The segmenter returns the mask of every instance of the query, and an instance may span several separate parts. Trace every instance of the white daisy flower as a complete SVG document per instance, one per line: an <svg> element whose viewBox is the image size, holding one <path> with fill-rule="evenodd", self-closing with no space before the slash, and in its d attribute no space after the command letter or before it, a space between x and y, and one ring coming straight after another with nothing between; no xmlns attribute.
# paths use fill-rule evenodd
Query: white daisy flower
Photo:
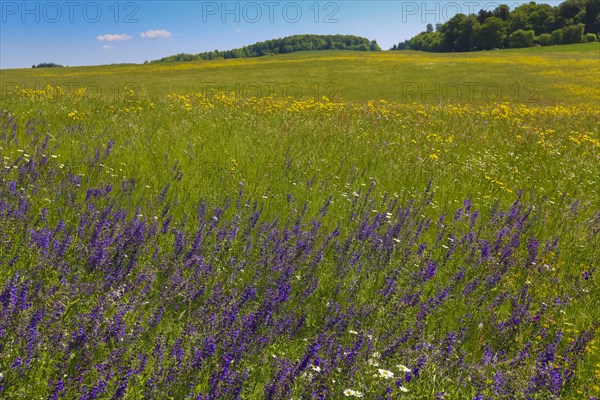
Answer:
<svg viewBox="0 0 600 400"><path fill-rule="evenodd" d="M346 397L354 396L355 397L362 398L363 396L363 394L361 392L350 389L347 389L343 392Z"/></svg>
<svg viewBox="0 0 600 400"><path fill-rule="evenodd" d="M386 378L384 379L389 379L394 377L394 374L390 371L383 369L378 369L379 375L381 377Z"/></svg>
<svg viewBox="0 0 600 400"><path fill-rule="evenodd" d="M411 372L411 369L410 369L405 366L401 364L397 365L397 367L400 371L405 372Z"/></svg>
<svg viewBox="0 0 600 400"><path fill-rule="evenodd" d="M370 359L369 358L368 363L371 366L378 367L379 365L379 364L376 360Z"/></svg>

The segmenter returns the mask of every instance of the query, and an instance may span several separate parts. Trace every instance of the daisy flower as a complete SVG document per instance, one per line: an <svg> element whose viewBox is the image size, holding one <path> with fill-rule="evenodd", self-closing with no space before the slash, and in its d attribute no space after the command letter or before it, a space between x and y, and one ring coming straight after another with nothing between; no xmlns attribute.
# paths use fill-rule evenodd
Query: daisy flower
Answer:
<svg viewBox="0 0 600 400"><path fill-rule="evenodd" d="M411 369L410 369L405 366L401 364L397 365L397 367L400 371L405 372L411 372Z"/></svg>
<svg viewBox="0 0 600 400"><path fill-rule="evenodd" d="M386 378L384 379L389 379L394 377L394 374L390 371L383 369L378 369L379 375L381 377Z"/></svg>

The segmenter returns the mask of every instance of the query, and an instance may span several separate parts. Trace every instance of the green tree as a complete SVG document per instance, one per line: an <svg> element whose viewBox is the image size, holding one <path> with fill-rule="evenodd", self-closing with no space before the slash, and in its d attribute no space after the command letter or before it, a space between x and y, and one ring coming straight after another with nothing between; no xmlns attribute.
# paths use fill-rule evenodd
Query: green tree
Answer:
<svg viewBox="0 0 600 400"><path fill-rule="evenodd" d="M533 30L519 30L512 32L508 39L509 46L512 48L517 48L528 47L532 46L534 37L535 34Z"/></svg>
<svg viewBox="0 0 600 400"><path fill-rule="evenodd" d="M586 6L585 24L585 28L586 32L590 33L594 33L596 34L600 33L600 0L588 0Z"/></svg>
<svg viewBox="0 0 600 400"><path fill-rule="evenodd" d="M479 48L488 50L490 49L502 47L507 35L507 27L508 23L497 17L487 18L481 27L479 34Z"/></svg>
<svg viewBox="0 0 600 400"><path fill-rule="evenodd" d="M380 51L381 49L376 40L374 40L370 42L370 45L369 50L372 51Z"/></svg>
<svg viewBox="0 0 600 400"><path fill-rule="evenodd" d="M533 27L529 19L529 15L528 10L519 7L513 11L510 15L509 22L509 27L511 33L518 30L531 30Z"/></svg>
<svg viewBox="0 0 600 400"><path fill-rule="evenodd" d="M506 5L500 5L500 6L496 8L493 12L494 16L498 17L504 21L508 21L510 14L510 10L508 6Z"/></svg>
<svg viewBox="0 0 600 400"><path fill-rule="evenodd" d="M583 41L584 35L583 37L585 26L582 22L580 24L568 26L562 29L563 33L562 32L563 44L581 43Z"/></svg>
<svg viewBox="0 0 600 400"><path fill-rule="evenodd" d="M556 28L556 19L557 9L547 4L538 4L531 2L517 7L510 15L509 19L510 23L510 31L513 32L518 29L525 30L534 30L536 34L549 33Z"/></svg>
<svg viewBox="0 0 600 400"><path fill-rule="evenodd" d="M558 6L558 15L566 20L573 19L583 11L586 11L587 0L566 0Z"/></svg>
<svg viewBox="0 0 600 400"><path fill-rule="evenodd" d="M552 40L552 35L548 33L544 33L534 38L534 43L541 46L548 46L554 44Z"/></svg>
<svg viewBox="0 0 600 400"><path fill-rule="evenodd" d="M481 29L481 25L477 19L474 14L468 16L461 22L460 27L460 32L457 40L455 44L456 51L468 51L477 50L477 39L479 35Z"/></svg>
<svg viewBox="0 0 600 400"><path fill-rule="evenodd" d="M563 44L563 29L558 29L554 31L553 31L551 35L553 44Z"/></svg>
<svg viewBox="0 0 600 400"><path fill-rule="evenodd" d="M445 24L441 25L440 30L442 34L442 51L450 52L454 51L458 51L456 44L459 40L462 33L462 28L461 26L466 19L466 15L459 13L454 16L448 20Z"/></svg>
<svg viewBox="0 0 600 400"><path fill-rule="evenodd" d="M494 14L492 11L488 11L481 9L478 13L477 18L480 23L480 24L484 24L487 19L494 16Z"/></svg>
<svg viewBox="0 0 600 400"><path fill-rule="evenodd" d="M442 45L442 34L439 32L422 32L409 40L408 44L408 48L412 49L412 50L436 52L441 51Z"/></svg>

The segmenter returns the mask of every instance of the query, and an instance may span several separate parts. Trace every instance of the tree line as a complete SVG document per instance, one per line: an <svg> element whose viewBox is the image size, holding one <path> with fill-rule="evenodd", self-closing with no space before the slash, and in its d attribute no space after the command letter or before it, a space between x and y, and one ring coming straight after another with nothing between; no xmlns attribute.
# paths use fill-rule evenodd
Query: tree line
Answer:
<svg viewBox="0 0 600 400"><path fill-rule="evenodd" d="M520 5L511 11L507 5L501 5L491 11L480 10L478 14L456 14L445 23L436 25L428 24L425 31L410 39L393 46L390 50L403 50L407 49L436 52L461 52L502 48L514 48L555 45L597 41L600 30L600 0L567 0L557 6L532 2Z"/></svg>
<svg viewBox="0 0 600 400"><path fill-rule="evenodd" d="M303 35L297 35L260 42L240 48L222 51L217 50L195 54L191 54L183 53L163 58L151 62L167 62L188 61L222 59L243 58L256 57L277 54L285 54L299 51L322 50L348 50L371 51L380 51L381 49L375 40L370 40L365 38L352 35L315 35L305 34Z"/></svg>
<svg viewBox="0 0 600 400"><path fill-rule="evenodd" d="M48 68L63 67L63 65L61 65L53 63L41 63L37 65L32 65L32 68Z"/></svg>

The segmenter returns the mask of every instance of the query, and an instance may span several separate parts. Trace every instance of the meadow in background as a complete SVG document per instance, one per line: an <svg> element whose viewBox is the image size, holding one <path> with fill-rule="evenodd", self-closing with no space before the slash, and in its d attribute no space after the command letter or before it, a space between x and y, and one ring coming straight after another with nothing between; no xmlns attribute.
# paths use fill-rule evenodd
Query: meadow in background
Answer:
<svg viewBox="0 0 600 400"><path fill-rule="evenodd" d="M93 67L2 71L3 86L0 113L0 398L191 398L198 399L363 398L590 399L599 395L597 266L600 258L600 169L598 43L567 46L466 54L323 52L250 59L159 65ZM458 96L456 86L473 88Z"/></svg>

